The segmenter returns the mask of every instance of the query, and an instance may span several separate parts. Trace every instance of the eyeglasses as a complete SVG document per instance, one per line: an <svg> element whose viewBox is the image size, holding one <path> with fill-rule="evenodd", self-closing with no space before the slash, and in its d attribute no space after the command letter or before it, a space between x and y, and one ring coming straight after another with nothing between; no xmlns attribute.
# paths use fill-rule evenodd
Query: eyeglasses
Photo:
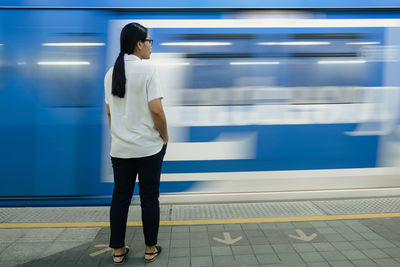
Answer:
<svg viewBox="0 0 400 267"><path fill-rule="evenodd" d="M154 40L150 39L146 39L142 42L148 41L151 46L153 45Z"/></svg>

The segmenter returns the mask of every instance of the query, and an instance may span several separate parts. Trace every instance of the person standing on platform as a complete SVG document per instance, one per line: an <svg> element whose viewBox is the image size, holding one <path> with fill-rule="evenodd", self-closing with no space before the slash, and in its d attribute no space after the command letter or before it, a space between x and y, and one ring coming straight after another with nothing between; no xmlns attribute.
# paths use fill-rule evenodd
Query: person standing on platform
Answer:
<svg viewBox="0 0 400 267"><path fill-rule="evenodd" d="M135 185L136 177L138 175L143 227L146 248L144 258L145 262L152 262L161 252L161 246L157 245L160 215L159 199L159 190L162 162L167 148L168 136L166 119L161 101L163 97L155 67L143 59L150 59L153 40L151 40L148 29L137 23L129 23L122 29L120 39L120 52L113 67L106 73L104 81L105 87L105 98L109 123L111 131L111 156L114 178L114 187L110 211L110 225L111 229L110 246L113 250L113 262L120 265L125 261L130 250L125 244L125 237L128 212Z"/></svg>

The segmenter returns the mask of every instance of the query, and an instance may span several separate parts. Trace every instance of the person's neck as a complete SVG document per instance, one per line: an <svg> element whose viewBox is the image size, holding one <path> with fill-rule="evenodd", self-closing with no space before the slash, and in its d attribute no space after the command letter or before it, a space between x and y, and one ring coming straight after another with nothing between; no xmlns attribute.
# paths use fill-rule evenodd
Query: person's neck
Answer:
<svg viewBox="0 0 400 267"><path fill-rule="evenodd" d="M136 52L135 52L132 54L138 57L138 58L142 60L143 58Z"/></svg>

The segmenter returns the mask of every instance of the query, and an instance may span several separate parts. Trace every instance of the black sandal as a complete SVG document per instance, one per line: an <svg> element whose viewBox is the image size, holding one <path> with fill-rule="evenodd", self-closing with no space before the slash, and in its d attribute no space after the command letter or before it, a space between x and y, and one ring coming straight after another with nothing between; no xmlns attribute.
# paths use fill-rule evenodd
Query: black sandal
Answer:
<svg viewBox="0 0 400 267"><path fill-rule="evenodd" d="M157 250L156 252L149 253L145 253L145 255L155 255L154 257L150 259L146 259L146 258L144 259L145 263L149 263L154 261L159 254L160 254L162 250L161 246L157 246L157 245L155 246Z"/></svg>
<svg viewBox="0 0 400 267"><path fill-rule="evenodd" d="M113 253L112 257L113 255L113 260L114 264L123 264L127 258L127 256L129 252L129 247L126 247L126 252L124 254L118 255L114 255ZM122 257L122 260L117 262L114 259L118 257Z"/></svg>

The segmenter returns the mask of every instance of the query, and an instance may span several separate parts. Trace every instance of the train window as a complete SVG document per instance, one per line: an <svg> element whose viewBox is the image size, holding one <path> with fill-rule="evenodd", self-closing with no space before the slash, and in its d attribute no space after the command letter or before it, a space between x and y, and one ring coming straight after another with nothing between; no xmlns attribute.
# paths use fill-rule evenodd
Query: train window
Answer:
<svg viewBox="0 0 400 267"><path fill-rule="evenodd" d="M150 27L152 36L156 40L153 51L152 61L158 56L156 62L162 66L163 75L168 81L163 85L174 84L167 89L173 92L173 100L167 104L178 106L215 106L287 104L345 104L365 102L363 90L368 87L379 87L382 83L382 61L370 61L363 52L367 46L382 46L384 38L384 29L371 27L327 27L323 24L319 27L292 27L287 23L282 26L250 27L247 21L242 24L236 20L231 25L229 19L220 23L229 26L225 28L214 27L220 22L215 21L215 25L210 26L209 21L201 28L197 21L192 27L178 28L171 22L172 28L154 25ZM116 40L109 55L110 65L118 45ZM111 28L118 29L127 21L116 21L111 24ZM118 31L111 31L112 39L118 40Z"/></svg>
<svg viewBox="0 0 400 267"><path fill-rule="evenodd" d="M192 29L178 33L168 34L168 30L158 29L157 33L163 37L158 49L165 53L175 53L183 55L187 64L184 74L184 86L179 90L181 105L244 105L267 104L322 104L355 103L363 100L356 96L363 95L355 92L361 87L370 86L379 86L380 82L381 64L366 61L360 49L366 45L378 45L382 43L382 33L374 29L354 29L350 28L342 29L294 29L214 29L200 30Z"/></svg>
<svg viewBox="0 0 400 267"><path fill-rule="evenodd" d="M68 34L63 35L50 41L42 42L40 49L39 58L36 63L36 69L38 74L39 90L39 97L42 104L49 106L81 107L98 105L99 101L99 95L97 85L99 71L103 69L100 64L100 60L104 43L98 41L96 37L91 34L78 35Z"/></svg>

